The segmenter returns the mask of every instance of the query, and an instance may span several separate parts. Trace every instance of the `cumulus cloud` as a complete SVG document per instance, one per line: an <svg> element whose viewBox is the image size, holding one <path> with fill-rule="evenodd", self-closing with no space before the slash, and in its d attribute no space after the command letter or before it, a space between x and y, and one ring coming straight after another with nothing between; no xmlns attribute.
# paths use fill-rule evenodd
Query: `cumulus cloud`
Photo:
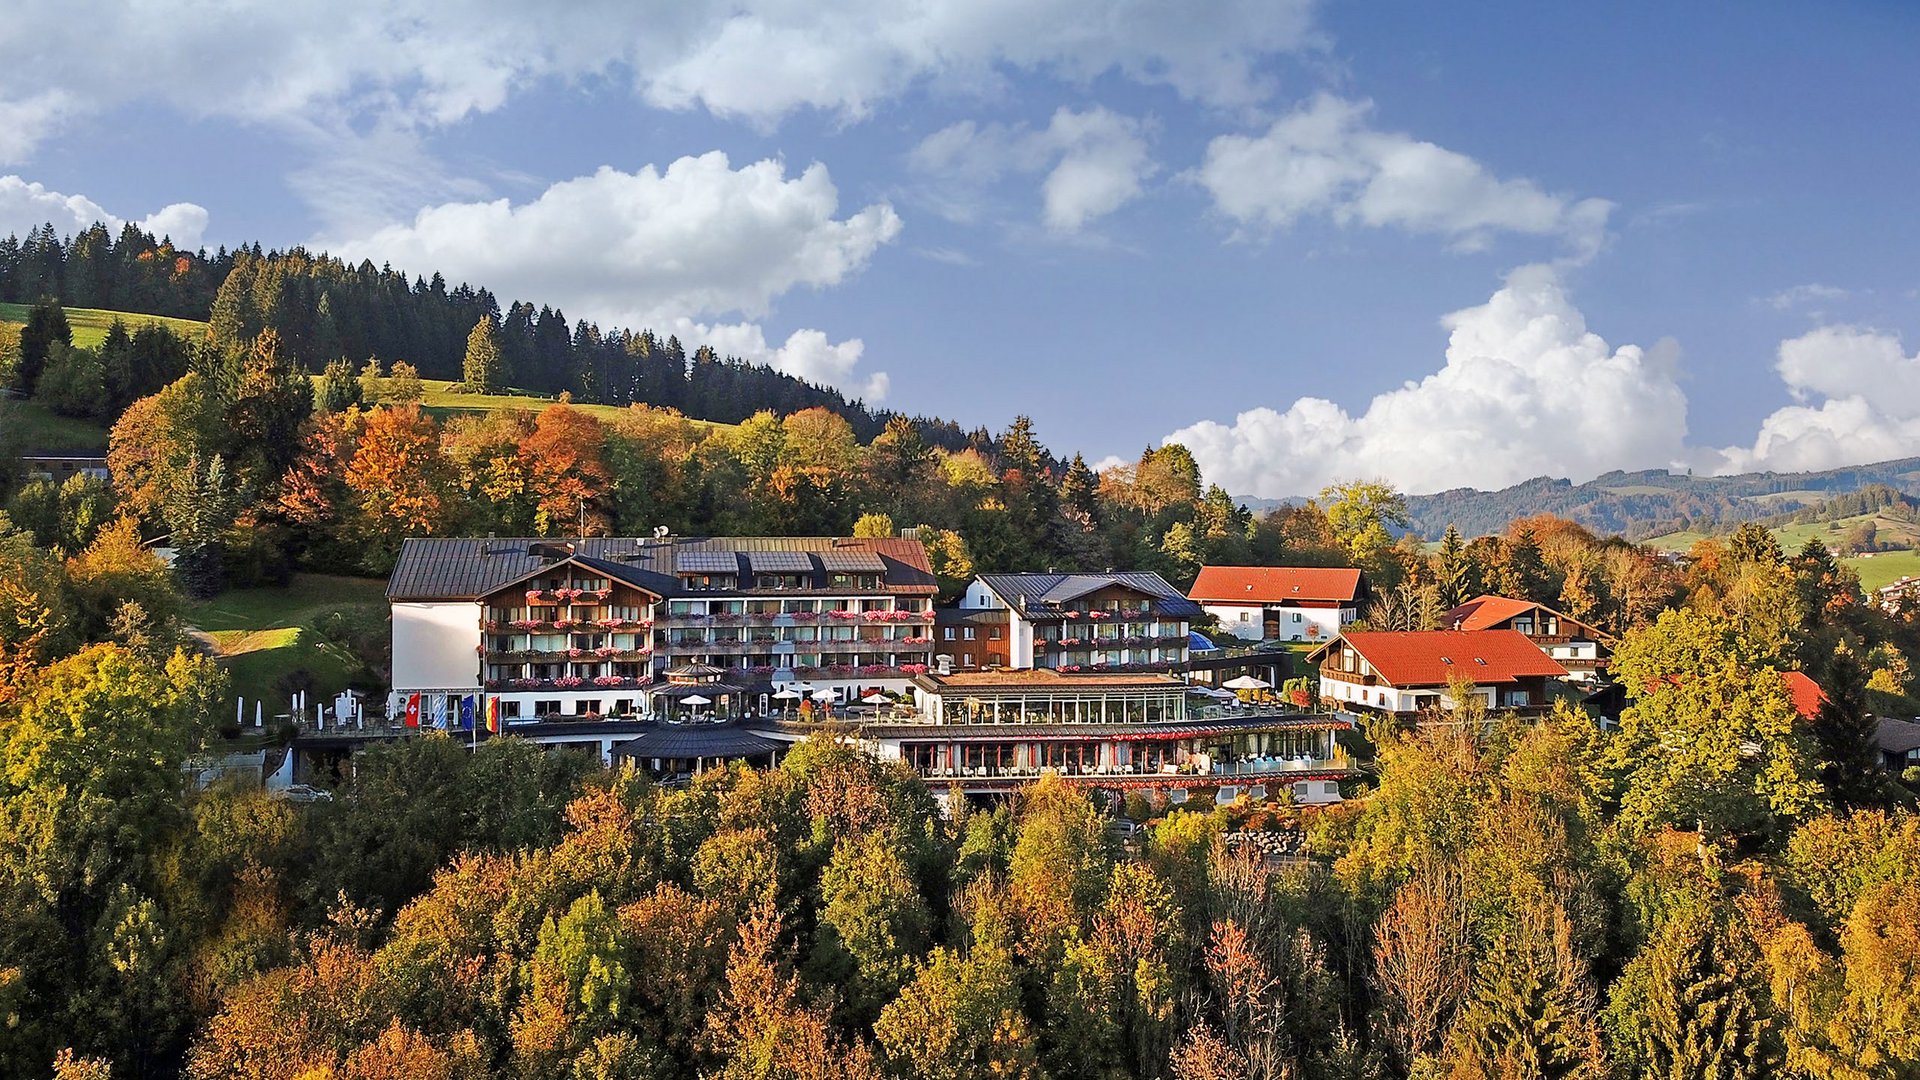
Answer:
<svg viewBox="0 0 1920 1080"><path fill-rule="evenodd" d="M790 179L782 163L766 159L734 170L723 152L676 159L663 172L650 166L629 174L606 166L587 176L557 183L518 207L505 200L447 203L420 210L409 223L388 225L363 236L330 239L325 245L354 261L363 258L407 268L430 267L455 280L482 282L503 296L555 298L573 314L628 325L733 313L762 316L777 297L799 286L832 286L864 268L876 250L898 236L902 222L891 206L880 202L838 219L838 194L826 166L816 163Z"/></svg>
<svg viewBox="0 0 1920 1080"><path fill-rule="evenodd" d="M1212 139L1194 178L1209 192L1215 209L1249 233L1286 229L1305 216L1324 216L1342 225L1355 224L1442 235L1467 248L1484 246L1497 232L1562 237L1578 257L1588 257L1601 245L1612 204L1599 198L1579 200L1545 192L1527 179L1500 179L1471 157L1404 134L1378 131L1368 124L1371 105L1321 93L1258 135L1227 134Z"/></svg>
<svg viewBox="0 0 1920 1080"><path fill-rule="evenodd" d="M430 267L455 280L483 283L502 297L555 301L572 316L623 326L698 326L700 333L684 336L813 380L845 386L864 349L860 340L831 344L820 330L798 330L779 348L769 346L757 324L702 326L694 320L737 313L753 318L765 315L780 296L798 287L830 287L863 270L878 249L898 237L902 221L889 205L877 202L841 219L837 191L825 166L817 163L791 178L779 161L763 160L737 169L718 151L628 173L610 168L554 185L519 207L507 201L451 202L420 210L412 220L322 244L351 261L365 259L411 269ZM865 391L873 399L885 394L884 375L867 380Z"/></svg>
<svg viewBox="0 0 1920 1080"><path fill-rule="evenodd" d="M520 89L546 81L626 78L641 99L667 109L700 109L765 125L807 107L854 119L916 86L995 94L1007 71L1030 71L1081 82L1112 73L1214 105L1245 106L1267 99L1275 87L1263 64L1274 54L1313 46L1312 0L1056 0L860 0L831 4L795 4L772 0L593 0L541 7L538 19L508 0L253 0L186 17L170 6L94 0L21 0L8 8L10 34L0 37L0 163L21 160L64 121L136 100L160 100L191 115L265 122L402 117L428 127L497 109Z"/></svg>
<svg viewBox="0 0 1920 1080"><path fill-rule="evenodd" d="M1442 321L1450 334L1443 368L1418 382L1376 396L1358 416L1323 398L1301 398L1283 411L1262 407L1240 413L1231 425L1205 420L1166 437L1191 449L1208 478L1240 496L1273 497L1311 494L1333 480L1379 477L1408 492L1423 493L1464 486L1495 488L1541 474L1586 478L1629 463L1671 463L1683 458L1687 403L1678 383L1678 352L1671 344L1614 347L1589 330L1553 267L1534 264L1513 271L1487 304L1451 314Z"/></svg>
<svg viewBox="0 0 1920 1080"><path fill-rule="evenodd" d="M1064 234L1078 232L1090 222L1111 213L1140 196L1145 182L1158 170L1150 155L1145 122L1099 107L1079 112L1063 107L1056 111L1046 128L961 121L924 138L909 154L909 165L935 187L935 204L948 216L965 221L975 215L974 204L982 190L1009 173L1047 173L1042 185L1043 220L1050 231Z"/></svg>
<svg viewBox="0 0 1920 1080"><path fill-rule="evenodd" d="M873 372L860 381L854 378L854 369L864 354L864 342L858 338L832 343L824 332L813 329L794 330L780 347L770 346L760 325L749 323L706 325L682 318L673 321L670 329L686 343L711 345L717 352L764 365L811 382L833 386L872 405L885 400L891 382L887 372Z"/></svg>
<svg viewBox="0 0 1920 1080"><path fill-rule="evenodd" d="M127 219L111 213L84 195L60 193L15 175L0 176L0 235L23 235L42 224L51 223L62 236L71 236L98 222L117 234ZM199 249L209 217L205 209L193 203L176 203L165 207L133 223L158 238L170 237L177 248L192 250Z"/></svg>
<svg viewBox="0 0 1920 1080"><path fill-rule="evenodd" d="M1920 455L1920 356L1908 356L1898 336L1855 326L1823 327L1780 344L1776 368L1796 402L1769 415L1762 423L1752 447L1733 447L1701 455L1702 466L1720 472L1817 470Z"/></svg>

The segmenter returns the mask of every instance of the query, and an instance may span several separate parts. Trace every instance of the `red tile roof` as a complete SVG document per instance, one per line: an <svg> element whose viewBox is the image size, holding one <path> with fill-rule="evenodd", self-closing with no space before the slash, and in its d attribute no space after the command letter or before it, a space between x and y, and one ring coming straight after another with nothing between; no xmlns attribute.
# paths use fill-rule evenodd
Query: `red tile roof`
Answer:
<svg viewBox="0 0 1920 1080"><path fill-rule="evenodd" d="M1780 673L1797 714L1802 720L1811 721L1817 717L1820 707L1827 700L1824 691L1806 674L1797 670L1788 670ZM1651 694L1663 685L1680 685L1682 677L1677 675L1669 675L1648 685L1646 693Z"/></svg>
<svg viewBox="0 0 1920 1080"><path fill-rule="evenodd" d="M1826 697L1823 690L1811 678L1801 671L1792 670L1782 673L1797 713L1803 719L1810 721L1816 718L1820 708Z"/></svg>
<svg viewBox="0 0 1920 1080"><path fill-rule="evenodd" d="M1508 683L1530 676L1564 677L1569 673L1525 636L1512 630L1482 631L1352 632L1324 647L1329 653L1344 641L1371 664L1383 680L1396 687L1440 686L1461 675L1477 685Z"/></svg>
<svg viewBox="0 0 1920 1080"><path fill-rule="evenodd" d="M1488 629L1517 615L1524 614L1540 606L1534 602L1495 595L1481 595L1447 612L1442 621L1448 627L1462 630L1473 631Z"/></svg>
<svg viewBox="0 0 1920 1080"><path fill-rule="evenodd" d="M1353 568L1204 566L1188 594L1190 599L1203 603L1284 603L1290 601L1353 601L1361 588L1361 570Z"/></svg>

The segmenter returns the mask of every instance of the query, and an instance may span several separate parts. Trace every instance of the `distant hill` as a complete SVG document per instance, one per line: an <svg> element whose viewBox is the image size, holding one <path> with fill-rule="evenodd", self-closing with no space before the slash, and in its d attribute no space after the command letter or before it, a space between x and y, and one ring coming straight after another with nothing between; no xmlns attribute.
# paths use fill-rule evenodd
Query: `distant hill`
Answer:
<svg viewBox="0 0 1920 1080"><path fill-rule="evenodd" d="M1809 473L1753 473L1730 476L1692 476L1661 470L1609 473L1583 484L1541 476L1492 493L1465 488L1408 498L1413 533L1434 540L1452 523L1467 537L1501 532L1513 519L1547 512L1573 520L1603 534L1620 534L1636 540L1688 532L1707 534L1725 532L1741 522L1784 517L1799 511L1816 510L1829 499L1878 483L1909 495L1920 496L1920 457Z"/></svg>

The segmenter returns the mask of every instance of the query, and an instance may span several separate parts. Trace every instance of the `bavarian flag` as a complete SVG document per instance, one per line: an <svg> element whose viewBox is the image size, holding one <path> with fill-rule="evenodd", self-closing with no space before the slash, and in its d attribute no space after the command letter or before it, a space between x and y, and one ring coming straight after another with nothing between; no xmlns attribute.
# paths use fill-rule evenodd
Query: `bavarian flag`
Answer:
<svg viewBox="0 0 1920 1080"><path fill-rule="evenodd" d="M405 726L412 728L420 727L421 707L421 695L416 693L408 697L405 709Z"/></svg>
<svg viewBox="0 0 1920 1080"><path fill-rule="evenodd" d="M467 695L461 697L459 707L459 729L465 731L473 731L475 722L475 700L473 696Z"/></svg>
<svg viewBox="0 0 1920 1080"><path fill-rule="evenodd" d="M498 697L488 697L486 704L486 728L490 733L498 734L500 730L499 701Z"/></svg>

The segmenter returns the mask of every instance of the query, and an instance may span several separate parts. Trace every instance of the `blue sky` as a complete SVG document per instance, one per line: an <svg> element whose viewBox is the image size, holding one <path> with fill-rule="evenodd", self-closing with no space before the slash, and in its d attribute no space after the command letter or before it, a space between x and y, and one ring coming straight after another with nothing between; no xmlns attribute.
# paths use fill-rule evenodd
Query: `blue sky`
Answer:
<svg viewBox="0 0 1920 1080"><path fill-rule="evenodd" d="M0 230L110 218L145 221L206 244L312 245L479 284L610 324L650 324L879 399L885 405L997 428L1024 411L1056 449L1124 459L1172 435L1193 448L1209 475L1239 495L1301 495L1337 478L1378 477L1415 491L1627 468L1817 468L1920 453L1920 361L1901 337L1920 334L1920 275L1913 262L1920 97L1909 56L1920 12L1900 4L1754 5L1320 4L1289 0L769 3L573 4L536 20L511 3L284 3L226 12L28 1L0 35Z"/></svg>

